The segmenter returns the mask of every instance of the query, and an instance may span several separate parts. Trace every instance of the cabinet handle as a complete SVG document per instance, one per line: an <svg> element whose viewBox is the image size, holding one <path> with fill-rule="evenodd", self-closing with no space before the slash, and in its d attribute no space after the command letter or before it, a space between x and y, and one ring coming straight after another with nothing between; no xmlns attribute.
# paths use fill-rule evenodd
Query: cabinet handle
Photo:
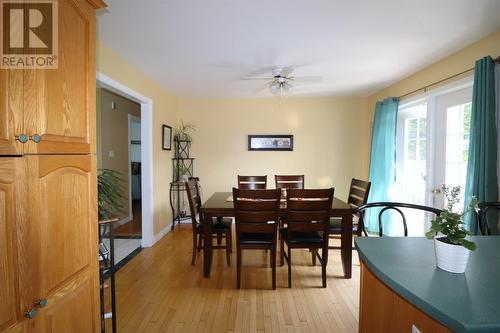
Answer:
<svg viewBox="0 0 500 333"><path fill-rule="evenodd" d="M39 308L44 308L48 303L48 302L45 298L41 298L43 299L40 299L35 302L35 306Z"/></svg>
<svg viewBox="0 0 500 333"><path fill-rule="evenodd" d="M41 140L42 139L40 135L36 134L33 134L33 135L29 137L29 139L36 143L39 143Z"/></svg>
<svg viewBox="0 0 500 333"><path fill-rule="evenodd" d="M22 143L26 143L28 140L28 136L25 134L20 134L15 136L15 139Z"/></svg>
<svg viewBox="0 0 500 333"><path fill-rule="evenodd" d="M35 308L34 308L30 309L31 310L25 312L25 314L24 314L26 318L30 319L34 319L36 316L37 312Z"/></svg>

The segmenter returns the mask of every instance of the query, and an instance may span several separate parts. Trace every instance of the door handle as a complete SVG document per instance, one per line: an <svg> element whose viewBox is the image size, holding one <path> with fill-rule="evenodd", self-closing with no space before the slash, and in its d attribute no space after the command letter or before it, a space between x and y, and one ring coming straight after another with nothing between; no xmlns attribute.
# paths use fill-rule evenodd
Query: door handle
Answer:
<svg viewBox="0 0 500 333"><path fill-rule="evenodd" d="M25 134L22 133L18 135L15 135L15 139L22 143L26 143L28 140L28 136Z"/></svg>
<svg viewBox="0 0 500 333"><path fill-rule="evenodd" d="M43 299L40 299L35 302L35 306L39 308L44 308L48 303L48 302L45 298L41 298Z"/></svg>
<svg viewBox="0 0 500 333"><path fill-rule="evenodd" d="M432 189L431 192L431 193L436 194L441 194L441 189L437 188L436 189Z"/></svg>
<svg viewBox="0 0 500 333"><path fill-rule="evenodd" d="M38 134L33 134L33 135L29 137L29 139L36 143L39 143L41 140L42 139L40 135Z"/></svg>
<svg viewBox="0 0 500 333"><path fill-rule="evenodd" d="M34 319L36 316L37 312L35 308L34 308L30 309L31 310L25 312L24 316L29 319Z"/></svg>

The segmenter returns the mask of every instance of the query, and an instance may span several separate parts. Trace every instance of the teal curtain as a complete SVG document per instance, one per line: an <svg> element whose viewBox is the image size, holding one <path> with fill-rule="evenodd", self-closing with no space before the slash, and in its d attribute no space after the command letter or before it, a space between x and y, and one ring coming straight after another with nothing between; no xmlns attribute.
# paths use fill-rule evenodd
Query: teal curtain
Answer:
<svg viewBox="0 0 500 333"><path fill-rule="evenodd" d="M397 98L387 98L380 102L376 103L374 119L373 123L371 149L369 178L372 184L370 192L368 202L375 202L390 201L388 194L389 190L395 181L396 159L396 137L397 113L399 102ZM378 233L378 211L375 209L370 209L365 216L365 225L369 233ZM384 233L391 230L384 226ZM390 220L386 218L383 220Z"/></svg>
<svg viewBox="0 0 500 333"><path fill-rule="evenodd" d="M471 115L469 150L468 164L465 191L465 207L469 206L473 195L481 202L498 201L497 164L497 139L495 105L495 90L494 63L491 57L486 57L475 62L475 69ZM477 234L477 226L475 212L470 212L465 217L465 225L472 233ZM490 223L492 233L498 234L498 230L495 223ZM496 221L496 217L492 216L488 216L488 221Z"/></svg>

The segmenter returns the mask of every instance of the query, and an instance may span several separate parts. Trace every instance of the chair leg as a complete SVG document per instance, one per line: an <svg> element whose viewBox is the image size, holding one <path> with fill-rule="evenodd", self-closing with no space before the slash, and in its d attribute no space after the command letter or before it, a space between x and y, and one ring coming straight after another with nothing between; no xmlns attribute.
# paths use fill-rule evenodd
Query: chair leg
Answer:
<svg viewBox="0 0 500 333"><path fill-rule="evenodd" d="M284 241L283 237L281 237L280 242L280 266L283 266L284 264Z"/></svg>
<svg viewBox="0 0 500 333"><path fill-rule="evenodd" d="M292 285L291 278L291 249L288 245L288 256L287 260L288 264L288 286L290 289Z"/></svg>
<svg viewBox="0 0 500 333"><path fill-rule="evenodd" d="M222 243L222 236L221 234L217 234L217 245L221 245Z"/></svg>
<svg viewBox="0 0 500 333"><path fill-rule="evenodd" d="M191 265L193 265L195 264L197 248L197 241L198 235L195 233L193 233L193 241L192 256L192 260Z"/></svg>
<svg viewBox="0 0 500 333"><path fill-rule="evenodd" d="M271 251L270 261L272 270L272 289L275 290L276 288L276 246L274 246L274 247Z"/></svg>
<svg viewBox="0 0 500 333"><path fill-rule="evenodd" d="M227 236L229 237L225 240L229 242L229 250L231 254L232 252L232 230L231 228L228 232Z"/></svg>
<svg viewBox="0 0 500 333"><path fill-rule="evenodd" d="M311 250L312 260L312 266L316 266L316 259L317 249L313 249Z"/></svg>
<svg viewBox="0 0 500 333"><path fill-rule="evenodd" d="M327 287L327 279L326 272L328 260L328 247L322 249L322 261L321 259L322 267L322 287L325 288Z"/></svg>
<svg viewBox="0 0 500 333"><path fill-rule="evenodd" d="M226 250L226 259L228 267L230 266L230 262L231 244L231 240L230 231L229 231L225 234Z"/></svg>
<svg viewBox="0 0 500 333"><path fill-rule="evenodd" d="M199 235L198 242L198 246L197 251L200 252L202 247L203 237L203 233Z"/></svg>
<svg viewBox="0 0 500 333"><path fill-rule="evenodd" d="M242 256L241 250L238 245L237 252L237 289L240 289L240 285L241 271L241 254Z"/></svg>

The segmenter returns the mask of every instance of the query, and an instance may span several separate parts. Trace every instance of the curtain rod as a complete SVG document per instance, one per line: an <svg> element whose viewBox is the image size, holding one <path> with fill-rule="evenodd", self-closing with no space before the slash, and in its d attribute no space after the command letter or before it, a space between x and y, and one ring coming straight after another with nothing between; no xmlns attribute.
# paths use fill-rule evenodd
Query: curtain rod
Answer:
<svg viewBox="0 0 500 333"><path fill-rule="evenodd" d="M466 73L474 71L474 67L461 72L435 82L418 89L412 91L397 97L399 99L401 99L408 96L423 90L423 92L426 92L428 88L429 88L444 82L459 76L466 74ZM500 56L496 58L494 60L495 65L496 64L500 64Z"/></svg>

